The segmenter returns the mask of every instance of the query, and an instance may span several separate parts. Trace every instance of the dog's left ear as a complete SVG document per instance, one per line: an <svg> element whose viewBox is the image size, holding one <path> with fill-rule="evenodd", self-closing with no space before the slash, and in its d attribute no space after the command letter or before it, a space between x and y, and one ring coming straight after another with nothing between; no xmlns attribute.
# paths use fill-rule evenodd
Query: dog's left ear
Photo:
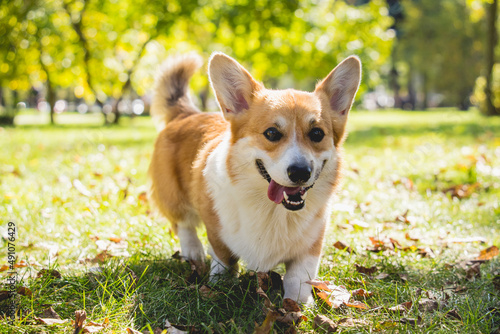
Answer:
<svg viewBox="0 0 500 334"><path fill-rule="evenodd" d="M226 118L231 118L249 109L253 99L255 92L264 87L252 77L245 68L232 58L222 53L218 52L212 55L209 61L209 75L210 81L220 106Z"/></svg>
<svg viewBox="0 0 500 334"><path fill-rule="evenodd" d="M334 140L336 146L343 141L345 126L347 121L347 117L360 83L361 75L361 63L358 57L354 56L350 56L344 60L333 69L328 76L324 79L316 86L315 93L322 99L333 114L333 129L335 137Z"/></svg>

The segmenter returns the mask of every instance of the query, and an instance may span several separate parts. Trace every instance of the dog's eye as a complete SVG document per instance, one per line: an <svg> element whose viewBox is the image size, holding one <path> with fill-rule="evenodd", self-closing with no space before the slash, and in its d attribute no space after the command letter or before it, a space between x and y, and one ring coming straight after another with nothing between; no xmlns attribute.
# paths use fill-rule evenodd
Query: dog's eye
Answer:
<svg viewBox="0 0 500 334"><path fill-rule="evenodd" d="M266 129L264 133L263 133L264 135L269 141L274 142L278 141L282 138L283 134L278 131L279 130L274 127L269 127L271 128Z"/></svg>
<svg viewBox="0 0 500 334"><path fill-rule="evenodd" d="M313 128L309 133L308 135L312 142L321 142L325 135L323 130L319 128Z"/></svg>

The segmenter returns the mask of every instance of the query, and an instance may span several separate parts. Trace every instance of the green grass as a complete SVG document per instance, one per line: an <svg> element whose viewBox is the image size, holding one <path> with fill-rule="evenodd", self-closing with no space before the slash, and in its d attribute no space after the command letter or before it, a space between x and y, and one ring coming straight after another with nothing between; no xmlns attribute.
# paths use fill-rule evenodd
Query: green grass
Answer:
<svg viewBox="0 0 500 334"><path fill-rule="evenodd" d="M140 194L146 190L146 173L156 134L149 118L124 119L120 126L100 127L100 117L88 118L75 115L58 115L61 126L29 125L32 115L22 115L17 121L18 127L0 129L0 201L1 233L0 266L7 263L7 222L14 221L18 229L15 242L18 261L25 260L29 266L16 269L21 284L32 291L32 296L17 296L18 316L10 325L5 313L10 301L0 301L0 333L73 333L72 324L49 326L37 324L34 318L50 305L64 319L74 319L75 310L85 309L89 320L101 322L108 318L111 325L99 333L124 332L126 326L145 331L164 326L165 320L204 332L252 332L256 323L263 323L262 300L255 292L257 280L243 271L239 278L214 288L215 296L207 298L200 295L199 287L208 282L205 274L195 280L189 264L173 259L172 255L179 246L165 221L151 214ZM464 113L452 111L412 112L385 111L381 112L353 112L349 122L350 134L345 145L345 176L336 199L330 227L325 242L319 278L351 289L364 288L375 294L363 301L372 309L362 310L351 308L329 309L319 301L304 312L308 319L298 327L298 332L313 332L312 321L317 314L323 314L336 321L347 317L365 320L365 325L357 327L340 327L342 333L367 333L371 331L425 333L489 333L500 326L500 292L494 288L492 278L500 273L499 256L481 265L481 276L471 280L457 263L477 256L480 250L492 245L500 246L500 119L484 118L473 112ZM423 257L413 250L403 251L369 252L370 237L397 239L403 247L412 245L431 248L436 257ZM416 304L430 292L439 300L447 299L446 305L436 312L419 311ZM386 279L377 279L355 272L354 263L366 266L376 265L379 273L390 274ZM452 197L445 189L464 184L476 184L476 188L465 198ZM415 302L408 314L392 314L383 309L409 301ZM46 276L37 279L37 273L44 268L56 269L62 274L61 278ZM106 248L113 256L101 264L89 261ZM351 255L332 246L339 239L357 252ZM453 238L482 237L486 242L453 243ZM423 321L418 325L398 323L399 318L419 318ZM281 303L280 293L273 290L268 293L277 306ZM451 309L456 309L462 321L444 315ZM408 224L395 219L407 211ZM5 290L7 274L5 270L0 274ZM406 232L420 240L412 241L405 239ZM450 287L464 287L462 292L454 292ZM282 332L285 328L276 324L275 331ZM118 245L109 238L122 238Z"/></svg>

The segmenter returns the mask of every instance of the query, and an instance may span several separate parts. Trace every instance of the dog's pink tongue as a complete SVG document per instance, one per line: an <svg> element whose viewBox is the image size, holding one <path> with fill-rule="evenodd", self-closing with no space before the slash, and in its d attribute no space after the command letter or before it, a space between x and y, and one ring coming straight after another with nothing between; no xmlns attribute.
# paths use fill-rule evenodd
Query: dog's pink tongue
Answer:
<svg viewBox="0 0 500 334"><path fill-rule="evenodd" d="M277 204L281 203L283 201L284 197L283 192L286 192L286 194L291 195L296 194L300 189L300 187L286 187L281 185L277 183L273 180L272 179L269 185L267 194L269 199Z"/></svg>

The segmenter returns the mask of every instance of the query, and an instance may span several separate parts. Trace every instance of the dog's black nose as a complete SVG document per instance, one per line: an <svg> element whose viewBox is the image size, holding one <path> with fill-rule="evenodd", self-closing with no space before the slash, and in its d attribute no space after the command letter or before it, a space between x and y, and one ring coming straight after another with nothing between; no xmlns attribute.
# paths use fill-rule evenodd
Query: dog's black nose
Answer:
<svg viewBox="0 0 500 334"><path fill-rule="evenodd" d="M309 179L311 175L311 168L307 165L292 165L288 167L287 172L289 178L292 182L296 183L300 183L307 182Z"/></svg>

